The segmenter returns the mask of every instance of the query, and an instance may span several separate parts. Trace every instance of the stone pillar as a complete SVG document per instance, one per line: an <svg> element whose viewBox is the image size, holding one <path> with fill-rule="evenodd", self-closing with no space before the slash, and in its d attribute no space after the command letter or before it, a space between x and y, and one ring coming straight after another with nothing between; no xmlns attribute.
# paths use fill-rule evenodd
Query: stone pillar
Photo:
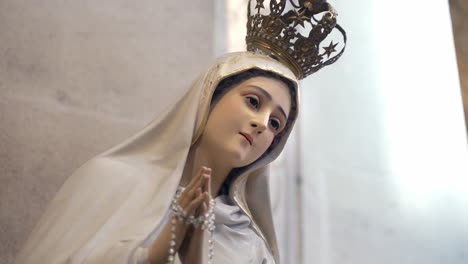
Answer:
<svg viewBox="0 0 468 264"><path fill-rule="evenodd" d="M468 0L449 0L450 9L452 20L452 24L456 50L458 67L463 100L464 109L465 117L465 124L468 132Z"/></svg>

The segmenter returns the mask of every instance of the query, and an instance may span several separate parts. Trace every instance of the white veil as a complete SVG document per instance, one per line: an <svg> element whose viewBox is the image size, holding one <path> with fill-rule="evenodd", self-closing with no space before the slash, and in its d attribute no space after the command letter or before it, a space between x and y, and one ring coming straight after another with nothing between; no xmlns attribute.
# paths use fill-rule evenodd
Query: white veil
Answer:
<svg viewBox="0 0 468 264"><path fill-rule="evenodd" d="M137 263L135 251L162 220L181 177L190 147L203 131L209 112L211 97L219 81L228 76L253 68L274 72L292 81L295 85L295 96L293 105L298 106L298 95L296 78L290 70L278 62L266 56L247 52L239 52L225 55L217 59L210 69L196 81L184 96L138 133L120 144L86 162L69 177L51 202L20 252L16 263ZM268 164L277 157L283 148L297 115L297 107L292 108L287 126L278 139L274 147L252 164L238 170L239 175L231 185L230 197L252 220L255 231L263 238L278 263L279 259L273 226L268 188Z"/></svg>

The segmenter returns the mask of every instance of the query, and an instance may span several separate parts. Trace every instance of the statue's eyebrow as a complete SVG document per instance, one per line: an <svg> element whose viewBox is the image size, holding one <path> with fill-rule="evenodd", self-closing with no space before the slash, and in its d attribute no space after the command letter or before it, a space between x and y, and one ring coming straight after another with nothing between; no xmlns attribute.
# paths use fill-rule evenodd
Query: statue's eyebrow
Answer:
<svg viewBox="0 0 468 264"><path fill-rule="evenodd" d="M273 99L270 93L267 92L267 91L260 87L255 85L248 85L248 87L251 87L258 91L260 93L270 101L274 100ZM279 111L283 116L286 121L288 118L283 108L282 108L278 103L277 108Z"/></svg>

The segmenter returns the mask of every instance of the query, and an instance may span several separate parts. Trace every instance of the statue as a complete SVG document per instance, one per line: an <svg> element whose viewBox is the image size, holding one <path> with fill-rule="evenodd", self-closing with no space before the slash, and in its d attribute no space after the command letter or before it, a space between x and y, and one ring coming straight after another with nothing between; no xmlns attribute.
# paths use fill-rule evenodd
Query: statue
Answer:
<svg viewBox="0 0 468 264"><path fill-rule="evenodd" d="M298 80L335 61L344 51L324 62L324 55L334 53L330 48L320 53L320 43L336 24L336 12L320 1L318 8L326 10L321 20L315 20L313 7L317 1L302 1L302 10L310 23L316 22L316 30L308 37L300 37L290 30L301 22L289 20L291 13L286 13L288 18L280 19L286 0L271 1L273 16L249 15L248 52L229 53L218 58L212 66L194 82L185 95L138 133L120 144L89 160L69 177L50 204L18 256L17 263L174 263L280 263L272 220L268 188L268 165L280 154L297 118L299 101ZM260 12L264 1L258 0L256 9Z"/></svg>

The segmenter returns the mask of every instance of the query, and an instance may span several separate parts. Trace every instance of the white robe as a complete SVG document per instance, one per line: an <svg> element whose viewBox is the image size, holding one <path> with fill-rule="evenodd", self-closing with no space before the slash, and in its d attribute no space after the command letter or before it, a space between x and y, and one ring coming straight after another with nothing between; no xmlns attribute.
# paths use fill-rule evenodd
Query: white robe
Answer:
<svg viewBox="0 0 468 264"><path fill-rule="evenodd" d="M229 201L229 197L225 196L216 197L215 216L216 214L214 238L214 249L215 255L213 259L213 263L235 264L242 263L248 263L271 264L275 263L274 258L264 241L255 231L252 227L252 223L249 217L243 213L239 207Z"/></svg>
<svg viewBox="0 0 468 264"><path fill-rule="evenodd" d="M215 198L216 203L214 208L215 220L215 229L213 234L214 246L214 250L215 254L213 258L213 263L233 264L248 263L275 264L274 258L264 241L255 231L252 227L252 222L248 216L243 213L239 206L231 202L229 196L223 195ZM168 210L161 225L156 228L145 241L141 247L136 252L139 264L149 264L147 257L148 254L147 249L158 236L162 228L169 220L169 210ZM176 264L181 261L176 260Z"/></svg>

